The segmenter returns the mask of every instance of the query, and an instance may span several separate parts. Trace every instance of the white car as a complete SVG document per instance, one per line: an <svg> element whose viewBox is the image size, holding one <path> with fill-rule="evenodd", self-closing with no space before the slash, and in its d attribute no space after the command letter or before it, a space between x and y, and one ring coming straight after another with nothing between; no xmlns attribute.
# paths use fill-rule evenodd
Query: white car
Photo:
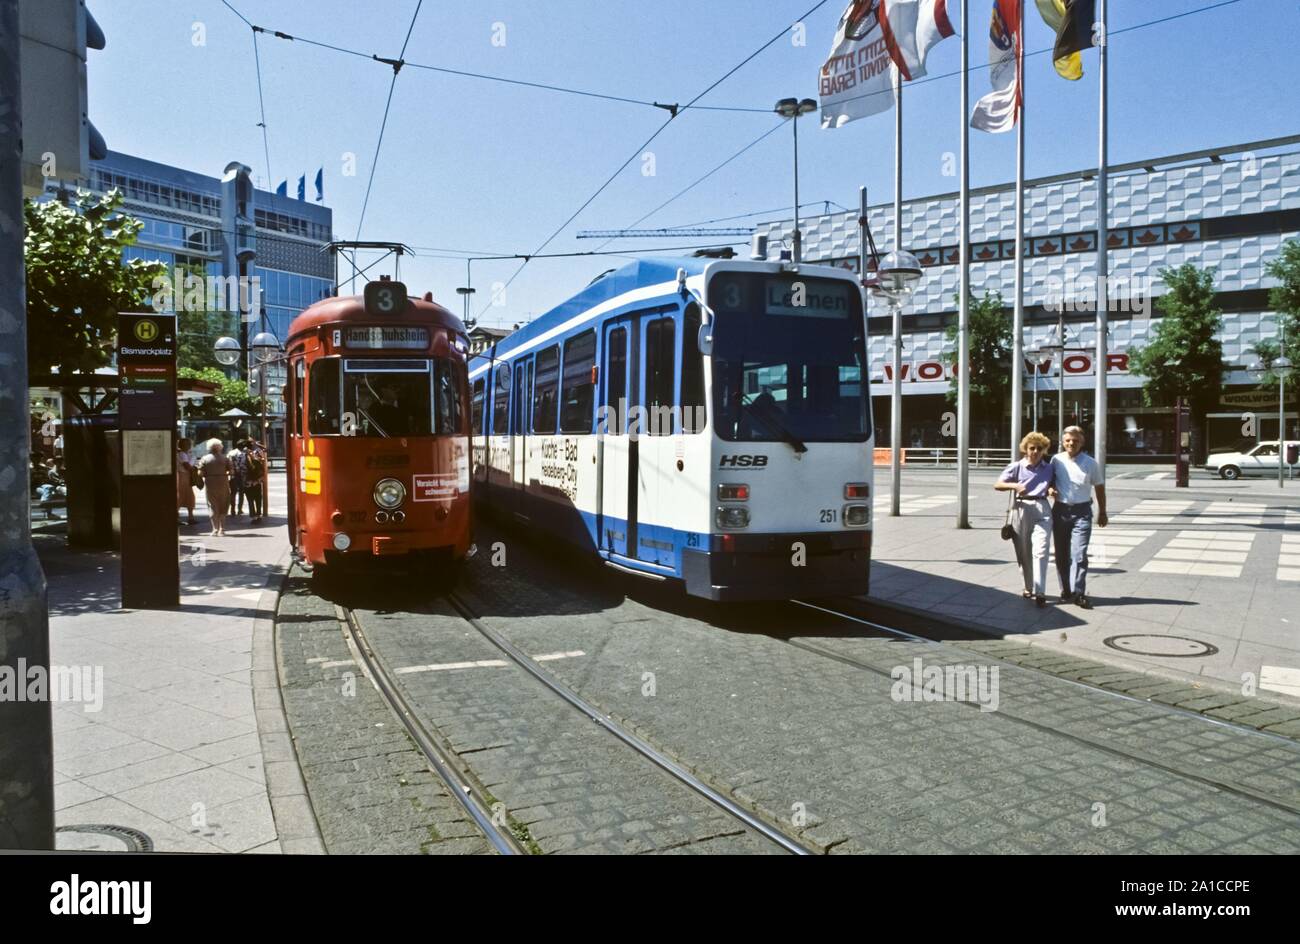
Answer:
<svg viewBox="0 0 1300 944"><path fill-rule="evenodd" d="M1207 470L1217 473L1222 479L1235 480L1243 475L1276 474L1279 462L1277 441L1264 441L1246 452L1227 452L1210 455L1207 459L1206 466ZM1289 449L1300 450L1300 441L1291 440L1286 443ZM1297 469L1293 464L1289 471L1293 472Z"/></svg>

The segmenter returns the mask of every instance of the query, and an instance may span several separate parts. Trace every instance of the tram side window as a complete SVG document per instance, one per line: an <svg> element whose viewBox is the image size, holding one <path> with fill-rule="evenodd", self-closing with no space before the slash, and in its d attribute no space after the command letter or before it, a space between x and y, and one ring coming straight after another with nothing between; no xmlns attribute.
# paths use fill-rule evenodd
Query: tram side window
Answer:
<svg viewBox="0 0 1300 944"><path fill-rule="evenodd" d="M337 358L316 360L311 366L310 377L309 429L311 434L318 435L338 434L340 430L340 364Z"/></svg>
<svg viewBox="0 0 1300 944"><path fill-rule="evenodd" d="M303 420L304 412L306 408L304 400L306 369L304 360L300 358L294 364L293 402L288 405L288 411L292 419L293 428L292 433L300 436L306 429L306 424Z"/></svg>
<svg viewBox="0 0 1300 944"><path fill-rule="evenodd" d="M645 402L648 425L647 433L652 436L673 434L673 409L675 405L675 323L671 318L666 318L649 323L646 332L646 359Z"/></svg>
<svg viewBox="0 0 1300 944"><path fill-rule="evenodd" d="M559 349L556 344L537 354L534 387L533 432L540 434L554 434L556 430L558 407L559 371Z"/></svg>
<svg viewBox="0 0 1300 944"><path fill-rule="evenodd" d="M441 435L460 433L463 429L463 416L460 391L464 380L465 367L462 363L453 360L435 361L435 384L436 434Z"/></svg>
<svg viewBox="0 0 1300 944"><path fill-rule="evenodd" d="M595 365L595 355L596 339L594 330L589 330L566 341L564 347L560 426L561 432L584 434L591 432L594 391L593 369Z"/></svg>
<svg viewBox="0 0 1300 944"><path fill-rule="evenodd" d="M508 364L502 364L495 371L492 423L492 434L497 435L505 435L508 430L508 420L510 368Z"/></svg>
<svg viewBox="0 0 1300 944"><path fill-rule="evenodd" d="M700 433L706 424L703 356L698 346L701 317L699 306L692 304L685 309L682 342L682 379L681 402L682 429L686 433Z"/></svg>
<svg viewBox="0 0 1300 944"><path fill-rule="evenodd" d="M485 391L485 378L480 378L474 382L472 396L472 435L483 435L483 418Z"/></svg>
<svg viewBox="0 0 1300 944"><path fill-rule="evenodd" d="M610 435L623 435L626 430L626 416L629 411L626 386L627 376L627 330L620 327L610 332L607 339L607 372L605 392L605 400L608 431Z"/></svg>

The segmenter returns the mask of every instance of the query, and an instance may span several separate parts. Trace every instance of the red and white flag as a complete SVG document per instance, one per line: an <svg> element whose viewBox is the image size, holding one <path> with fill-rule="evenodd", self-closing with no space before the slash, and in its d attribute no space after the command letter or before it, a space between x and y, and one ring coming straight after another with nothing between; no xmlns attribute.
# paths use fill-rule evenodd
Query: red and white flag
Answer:
<svg viewBox="0 0 1300 944"><path fill-rule="evenodd" d="M886 38L892 57L904 80L909 81L926 75L925 62L929 50L942 39L955 35L947 10L948 0L881 0L885 12Z"/></svg>
<svg viewBox="0 0 1300 944"><path fill-rule="evenodd" d="M1022 103L1019 67L1019 50L1021 39L1019 32L1021 0L994 0L990 26L989 43L990 80L994 90L978 100L971 118L971 127L991 133L999 133L1014 130Z"/></svg>
<svg viewBox="0 0 1300 944"><path fill-rule="evenodd" d="M882 16L883 0L852 0L841 17L830 54L819 74L819 100L822 128L838 127L850 121L887 111L893 104L893 62L885 35L888 22Z"/></svg>
<svg viewBox="0 0 1300 944"><path fill-rule="evenodd" d="M823 127L838 127L852 120L890 110L893 104L893 74L895 67L906 81L924 76L927 53L939 40L955 34L947 14L948 0L852 0L840 19L831 52L819 75L820 107Z"/></svg>

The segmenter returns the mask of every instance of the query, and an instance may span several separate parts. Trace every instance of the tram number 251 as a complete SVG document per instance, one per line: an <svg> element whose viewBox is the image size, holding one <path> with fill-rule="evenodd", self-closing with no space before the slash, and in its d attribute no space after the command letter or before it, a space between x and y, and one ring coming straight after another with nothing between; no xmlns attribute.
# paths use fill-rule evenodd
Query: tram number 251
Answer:
<svg viewBox="0 0 1300 944"><path fill-rule="evenodd" d="M837 519L837 509L832 508L820 509L820 523L835 523Z"/></svg>

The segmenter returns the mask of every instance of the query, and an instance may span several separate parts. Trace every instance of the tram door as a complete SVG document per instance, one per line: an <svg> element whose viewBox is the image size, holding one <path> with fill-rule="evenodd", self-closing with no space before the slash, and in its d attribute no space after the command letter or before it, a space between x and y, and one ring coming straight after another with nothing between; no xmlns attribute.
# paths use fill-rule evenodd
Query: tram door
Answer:
<svg viewBox="0 0 1300 944"><path fill-rule="evenodd" d="M511 444L510 467L511 473L509 509L521 517L528 517L529 505L527 491L529 469L528 452L529 447L528 438L532 408L532 387L534 359L530 357L515 363L513 385L514 396L511 423Z"/></svg>
<svg viewBox="0 0 1300 944"><path fill-rule="evenodd" d="M597 450L598 479L597 490L597 542L601 550L622 556L629 556L629 534L634 533L636 486L636 445L628 435L628 412L635 383L630 381L636 359L631 353L635 321L630 318L605 323L602 346L604 363L599 373L601 380Z"/></svg>
<svg viewBox="0 0 1300 944"><path fill-rule="evenodd" d="M673 530L667 519L669 500L670 468L674 463L674 434L678 422L676 406L676 335L675 308L655 312L641 321L642 347L641 394L639 401L642 407L637 454L638 475L636 480L638 516L636 556L639 560L668 567L674 564Z"/></svg>

